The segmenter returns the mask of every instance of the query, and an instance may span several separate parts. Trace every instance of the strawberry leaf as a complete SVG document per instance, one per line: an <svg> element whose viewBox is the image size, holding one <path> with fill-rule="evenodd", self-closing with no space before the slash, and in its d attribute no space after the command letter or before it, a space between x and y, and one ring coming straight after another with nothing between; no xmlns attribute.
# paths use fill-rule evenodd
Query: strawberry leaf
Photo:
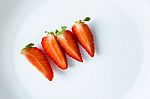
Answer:
<svg viewBox="0 0 150 99"><path fill-rule="evenodd" d="M30 48L34 46L34 43L29 43L29 44L24 47L26 48Z"/></svg>
<svg viewBox="0 0 150 99"><path fill-rule="evenodd" d="M60 31L56 30L55 33L56 34Z"/></svg>
<svg viewBox="0 0 150 99"><path fill-rule="evenodd" d="M54 32L50 31L52 32L45 31L46 34L52 34L53 36Z"/></svg>
<svg viewBox="0 0 150 99"><path fill-rule="evenodd" d="M60 30L56 30L55 33L57 35L62 34L67 28L67 26L61 26Z"/></svg>
<svg viewBox="0 0 150 99"><path fill-rule="evenodd" d="M61 26L61 28L59 32L60 32L60 34L64 32L67 28L67 26Z"/></svg>
<svg viewBox="0 0 150 99"><path fill-rule="evenodd" d="M67 26L61 26L61 28L63 31L67 29Z"/></svg>
<svg viewBox="0 0 150 99"><path fill-rule="evenodd" d="M21 51L21 54L23 54L24 50L29 49L27 48L32 48L34 45L34 43L30 43L24 47Z"/></svg>
<svg viewBox="0 0 150 99"><path fill-rule="evenodd" d="M86 17L83 21L90 21L91 18L90 17Z"/></svg>

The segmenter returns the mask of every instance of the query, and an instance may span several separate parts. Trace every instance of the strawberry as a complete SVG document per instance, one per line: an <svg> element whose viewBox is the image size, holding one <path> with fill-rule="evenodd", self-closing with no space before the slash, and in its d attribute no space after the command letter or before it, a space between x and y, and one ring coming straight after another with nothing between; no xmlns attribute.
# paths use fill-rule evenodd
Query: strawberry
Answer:
<svg viewBox="0 0 150 99"><path fill-rule="evenodd" d="M72 31L75 35L78 40L82 46L88 53L91 57L94 57L94 53L95 49L94 44L94 39L91 31L88 25L86 24L85 23L85 22L90 20L89 16L88 18L87 16L84 20L80 20L76 22L75 23L72 27Z"/></svg>
<svg viewBox="0 0 150 99"><path fill-rule="evenodd" d="M58 42L57 41L57 40L53 32L47 32L48 34L44 37L42 38L42 42L41 43L43 48L50 58L54 61L56 65L58 65L59 68L63 69L63 70L68 68L67 60L65 54L61 48Z"/></svg>
<svg viewBox="0 0 150 99"><path fill-rule="evenodd" d="M48 80L52 81L53 77L53 75L54 75L50 64L49 63L49 62L46 57L40 49L36 47L33 47L33 45L35 44L31 43L29 44L22 49L21 54L22 54L31 62L33 66L37 68Z"/></svg>
<svg viewBox="0 0 150 99"><path fill-rule="evenodd" d="M67 27L66 26L62 26L60 31L57 30L56 32L56 36L59 43L68 55L77 60L78 61L83 62L79 48L76 40L72 32L68 30L66 30Z"/></svg>

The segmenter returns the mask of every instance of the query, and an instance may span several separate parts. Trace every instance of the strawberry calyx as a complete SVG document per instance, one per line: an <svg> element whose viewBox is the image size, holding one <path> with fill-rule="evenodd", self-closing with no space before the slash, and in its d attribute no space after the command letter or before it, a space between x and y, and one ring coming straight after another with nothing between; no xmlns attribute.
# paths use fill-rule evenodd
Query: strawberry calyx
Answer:
<svg viewBox="0 0 150 99"><path fill-rule="evenodd" d="M56 30L55 33L57 35L59 35L63 33L67 28L67 26L61 26L60 30Z"/></svg>
<svg viewBox="0 0 150 99"><path fill-rule="evenodd" d="M51 32L45 31L46 34L50 34L54 35L54 32Z"/></svg>
<svg viewBox="0 0 150 99"><path fill-rule="evenodd" d="M84 20L78 20L74 23L80 24L83 23L84 24L86 22L90 21L91 18L89 17L85 17Z"/></svg>
<svg viewBox="0 0 150 99"><path fill-rule="evenodd" d="M31 48L34 46L34 43L30 43L24 47L21 51L21 54L23 54L23 53L26 49Z"/></svg>

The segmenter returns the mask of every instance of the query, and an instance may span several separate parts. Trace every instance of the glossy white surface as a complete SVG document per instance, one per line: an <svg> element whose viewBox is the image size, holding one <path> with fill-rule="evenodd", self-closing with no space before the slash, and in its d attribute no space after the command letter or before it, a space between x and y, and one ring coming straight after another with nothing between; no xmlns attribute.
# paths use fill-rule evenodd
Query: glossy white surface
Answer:
<svg viewBox="0 0 150 99"><path fill-rule="evenodd" d="M0 52L1 63L0 72L1 77L0 88L0 98L5 99L42 99L40 98L47 99L51 98L60 99L80 99L84 98L91 99L95 98L96 99L146 99L150 98L149 91L150 86L149 69L150 49L149 45L150 39L150 30L149 26L150 22L148 10L150 10L148 1L132 0L128 1L110 0L89 0L87 3L87 0L60 0L62 1L54 0L45 0L41 1L39 0L11 1L8 0L4 1L0 1L2 6L0 17L1 22L0 25L0 43L1 47ZM34 68L28 63L24 57L19 54L20 49L29 42L33 42L40 47L40 42L44 31L47 30L51 31L56 29L62 25L69 25L69 29L74 21L75 20L80 19L86 16L90 16L93 19L88 23L93 31L95 38L96 52L94 58L90 58L81 47L83 55L84 63L80 63L68 58L70 66L67 71L63 72L56 68L51 61L55 73L55 77L51 83L46 79Z"/></svg>

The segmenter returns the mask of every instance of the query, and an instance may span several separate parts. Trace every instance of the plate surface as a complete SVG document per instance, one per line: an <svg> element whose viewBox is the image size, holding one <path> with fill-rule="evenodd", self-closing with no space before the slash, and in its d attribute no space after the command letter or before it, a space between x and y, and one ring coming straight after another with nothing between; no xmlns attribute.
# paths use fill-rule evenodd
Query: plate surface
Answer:
<svg viewBox="0 0 150 99"><path fill-rule="evenodd" d="M134 98L139 99L142 94L138 96L134 96L135 93L140 93L140 88L138 87L145 83L140 81L144 80L146 84L149 81L144 74L149 68L144 66L150 65L150 63L147 61L149 57L148 47L147 46L150 35L146 34L150 31L147 28L149 20L144 24L145 20L149 16L143 12L143 16L138 16L144 10L138 10L137 4L145 4L146 9L146 3L138 2L132 6L133 2L130 2L131 5L128 5L129 2L126 3L115 0L116 1L106 0L88 0L90 1L84 0L50 0L38 1L35 3L36 0L19 2L18 0L14 1L10 7L6 8L11 2L10 0L1 3L7 4L2 7L6 9L2 13L1 19L4 24L3 27L0 23L1 29L0 37L1 43L1 57L0 55L1 61L0 73L1 81L0 98L7 99L16 99L16 97L20 99L47 99L51 98L60 99L84 99L82 98L91 99L132 99ZM80 45L80 48L84 62L82 63L78 62L67 56L69 63L69 67L66 71L62 71L50 60L51 65L54 70L55 76L51 82L44 78L23 56L19 53L22 48L27 44L31 42L35 43L35 45L41 48L41 39L44 34L45 30L49 31L53 31L57 29L63 25L67 25L70 30L73 22L79 19L82 19L87 16L91 16L92 20L86 24L88 24L93 32L95 43L96 51L94 59L90 57ZM131 9L133 6L137 9ZM142 23L146 26L141 26ZM135 92L135 87L137 89Z"/></svg>

